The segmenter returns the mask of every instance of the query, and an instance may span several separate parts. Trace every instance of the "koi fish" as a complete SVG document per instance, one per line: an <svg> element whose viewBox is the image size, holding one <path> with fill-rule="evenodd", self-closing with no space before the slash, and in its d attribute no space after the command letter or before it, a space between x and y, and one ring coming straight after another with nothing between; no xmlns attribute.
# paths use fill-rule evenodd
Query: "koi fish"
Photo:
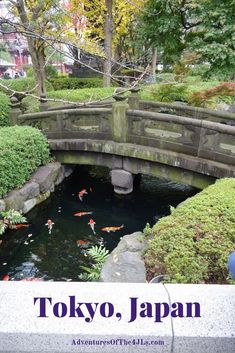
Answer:
<svg viewBox="0 0 235 353"><path fill-rule="evenodd" d="M51 221L53 220L48 219L47 223L44 225L48 226L49 234L51 234L52 228L55 223L53 222Z"/></svg>
<svg viewBox="0 0 235 353"><path fill-rule="evenodd" d="M27 278L22 279L19 281L33 281L31 282L37 281L41 281L44 279L40 278L29 277Z"/></svg>
<svg viewBox="0 0 235 353"><path fill-rule="evenodd" d="M83 198L85 194L88 194L86 189L82 189L78 194L78 197L81 202L83 201Z"/></svg>
<svg viewBox="0 0 235 353"><path fill-rule="evenodd" d="M94 212L78 212L80 213L75 213L74 216L79 217L92 214Z"/></svg>
<svg viewBox="0 0 235 353"><path fill-rule="evenodd" d="M2 280L3 281L9 281L10 280L10 276L9 275L5 275Z"/></svg>
<svg viewBox="0 0 235 353"><path fill-rule="evenodd" d="M88 223L88 226L89 224L92 230L94 235L96 234L94 228L96 223L95 222L93 219L90 219Z"/></svg>
<svg viewBox="0 0 235 353"><path fill-rule="evenodd" d="M108 232L115 232L125 227L123 226L125 225L122 225L118 227L105 227L100 230L110 233Z"/></svg>
<svg viewBox="0 0 235 353"><path fill-rule="evenodd" d="M77 240L77 245L84 248L84 247L88 247L89 243L89 242L81 240Z"/></svg>
<svg viewBox="0 0 235 353"><path fill-rule="evenodd" d="M17 224L13 226L15 230L16 229L17 229L29 227L29 225L27 224Z"/></svg>

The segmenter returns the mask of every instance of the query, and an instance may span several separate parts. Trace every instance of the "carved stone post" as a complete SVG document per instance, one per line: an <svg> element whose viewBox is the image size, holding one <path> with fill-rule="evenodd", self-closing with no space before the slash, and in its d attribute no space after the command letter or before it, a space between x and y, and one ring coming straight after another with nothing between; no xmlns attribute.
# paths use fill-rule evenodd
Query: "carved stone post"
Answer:
<svg viewBox="0 0 235 353"><path fill-rule="evenodd" d="M20 108L20 103L18 99L14 96L12 96L10 100L11 102L11 108L12 108L10 116L10 123L11 125L15 125L19 122L17 120L18 116L22 114L22 112Z"/></svg>
<svg viewBox="0 0 235 353"><path fill-rule="evenodd" d="M139 87L134 87L130 90L131 94L128 99L128 102L130 109L134 109L139 110L139 103L140 103L138 91L139 93L140 89Z"/></svg>
<svg viewBox="0 0 235 353"><path fill-rule="evenodd" d="M40 97L40 111L47 111L48 109L48 104L46 99L46 95L44 94L43 93Z"/></svg>
<svg viewBox="0 0 235 353"><path fill-rule="evenodd" d="M127 116L127 110L129 106L126 100L126 97L122 94L123 90L119 88L116 92L116 94L114 97L115 101L112 107L112 115L111 126L113 138L113 141L120 143L124 143L128 142L129 126L129 122ZM115 169L111 171L111 182L114 187L114 192L121 194L130 194L133 190L133 177L131 173L122 169Z"/></svg>
<svg viewBox="0 0 235 353"><path fill-rule="evenodd" d="M127 104L126 97L121 93L124 89L118 89L115 96L114 97L115 101L112 106L112 110L111 129L113 137L113 140L117 142L128 142L129 124L126 112L129 107L128 102Z"/></svg>

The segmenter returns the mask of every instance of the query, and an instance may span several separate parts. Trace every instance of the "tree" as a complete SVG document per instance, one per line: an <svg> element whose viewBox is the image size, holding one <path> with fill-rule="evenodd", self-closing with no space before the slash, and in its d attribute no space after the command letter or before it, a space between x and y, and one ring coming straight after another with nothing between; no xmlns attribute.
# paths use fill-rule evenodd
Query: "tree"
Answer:
<svg viewBox="0 0 235 353"><path fill-rule="evenodd" d="M39 96L43 96L46 95L46 75L45 71L46 61L46 48L47 46L43 38L44 34L49 31L53 31L53 21L59 20L58 12L54 11L54 4L52 0L15 0L17 1L10 0L12 7L12 12L18 16L21 26L19 30L25 35L27 39L29 52L31 57L35 77L37 84L37 88ZM37 34L37 36L33 36L33 32Z"/></svg>
<svg viewBox="0 0 235 353"><path fill-rule="evenodd" d="M134 47L133 42L134 26L136 15L141 9L141 7L146 0L122 0L118 1L108 0L86 0L82 1L70 0L70 6L73 10L73 13L77 12L79 18L84 16L86 20L86 25L83 34L83 38L86 45L86 51L91 46L88 44L92 43L92 47L90 51L103 56L104 58L104 85L110 85L111 79L111 68L114 60L129 60L132 52L130 49Z"/></svg>
<svg viewBox="0 0 235 353"><path fill-rule="evenodd" d="M112 57L112 47L113 25L113 1L111 0L105 0L106 8L105 20L104 31L104 52L105 56L103 69L104 73L103 80L103 86L106 87L110 86L111 84Z"/></svg>
<svg viewBox="0 0 235 353"><path fill-rule="evenodd" d="M186 51L195 52L198 56L198 61L210 63L210 73L218 70L233 73L235 66L235 30L234 26L235 18L235 5L234 0L228 0L224 1L216 0L198 0L194 1L190 0L148 0L143 14L140 19L143 36L151 45L161 49L163 59L166 63L171 64L180 61L182 54Z"/></svg>
<svg viewBox="0 0 235 353"><path fill-rule="evenodd" d="M223 78L234 78L235 68L235 4L234 0L227 0L223 1L217 0L200 0L194 10L195 15L200 19L200 21L195 31L192 31L188 36L188 46L191 51L195 51L199 55L200 61L207 62L210 64L210 71L206 74L219 74Z"/></svg>

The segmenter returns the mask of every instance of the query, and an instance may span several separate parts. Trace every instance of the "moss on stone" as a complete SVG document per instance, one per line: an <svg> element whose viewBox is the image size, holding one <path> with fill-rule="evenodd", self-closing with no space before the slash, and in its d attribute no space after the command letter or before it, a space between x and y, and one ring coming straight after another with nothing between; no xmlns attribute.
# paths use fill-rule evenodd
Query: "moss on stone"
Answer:
<svg viewBox="0 0 235 353"><path fill-rule="evenodd" d="M229 255L235 248L235 179L231 178L218 180L218 181L184 203L180 207L173 210L170 216L162 218L152 229L153 238L145 255L145 260L150 277L160 274L165 274L168 282L189 283L232 283L227 270L227 260Z"/></svg>

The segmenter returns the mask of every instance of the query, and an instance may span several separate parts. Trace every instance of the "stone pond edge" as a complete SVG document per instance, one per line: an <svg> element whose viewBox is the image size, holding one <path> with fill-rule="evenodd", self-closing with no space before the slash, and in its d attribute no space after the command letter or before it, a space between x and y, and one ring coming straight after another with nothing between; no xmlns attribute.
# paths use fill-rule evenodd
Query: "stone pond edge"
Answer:
<svg viewBox="0 0 235 353"><path fill-rule="evenodd" d="M32 210L35 206L41 203L50 197L51 193L55 192L55 186L56 186L62 183L64 179L71 175L73 171L73 166L68 166L62 165L58 162L53 162L43 166L39 167L36 172L33 173L29 181L28 181L20 188L15 189L10 192L2 199L0 199L0 212L12 209L19 211L25 214Z"/></svg>

